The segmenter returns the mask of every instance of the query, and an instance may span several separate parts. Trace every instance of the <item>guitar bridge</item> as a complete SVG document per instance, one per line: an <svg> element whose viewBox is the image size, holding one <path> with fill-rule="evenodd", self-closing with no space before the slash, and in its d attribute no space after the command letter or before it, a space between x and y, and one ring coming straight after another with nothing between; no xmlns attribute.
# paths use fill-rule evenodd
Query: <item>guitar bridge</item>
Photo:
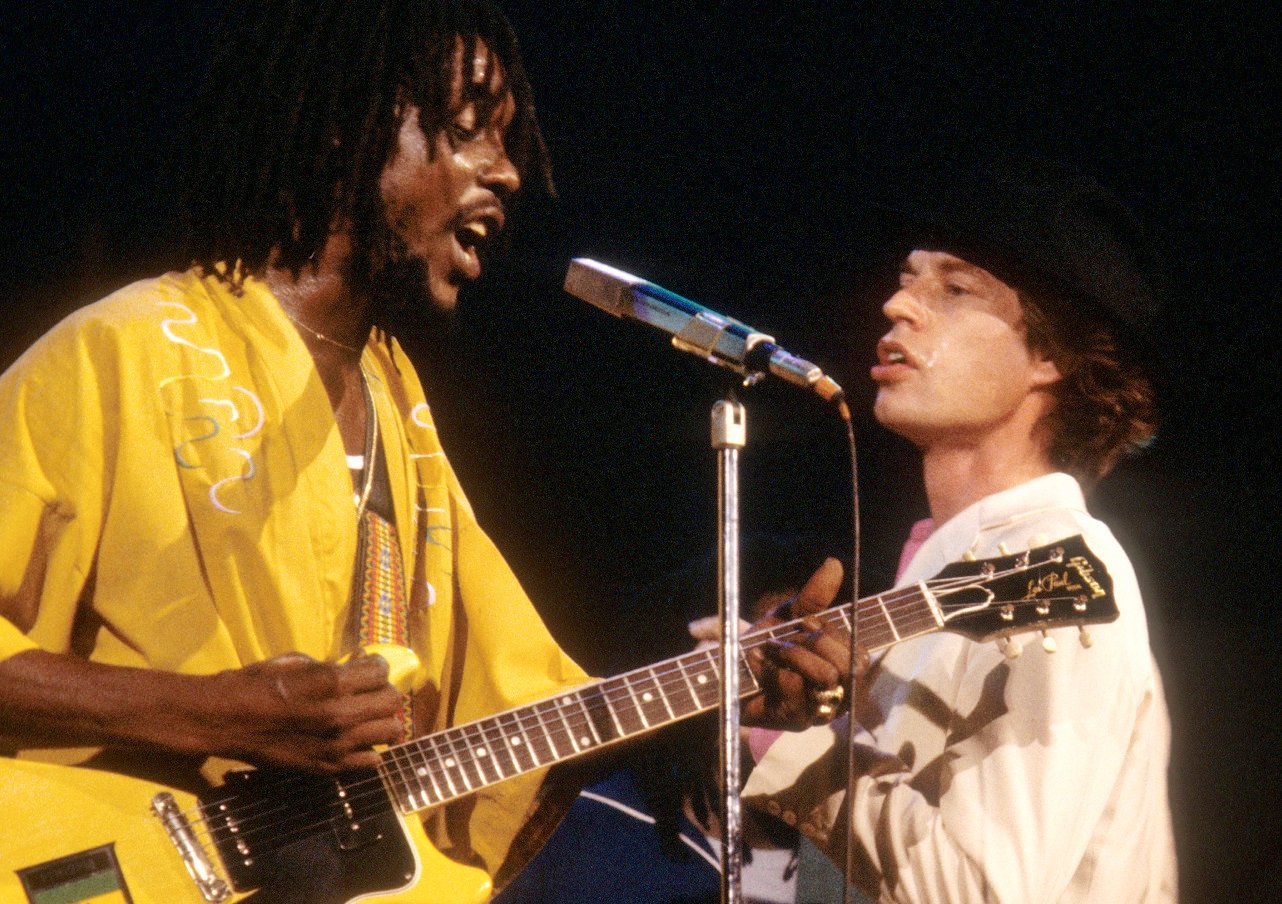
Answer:
<svg viewBox="0 0 1282 904"><path fill-rule="evenodd" d="M228 899L232 893L230 886L218 876L211 860L196 838L189 821L179 808L173 796L165 791L153 797L152 807L179 853L200 894L211 904L218 904Z"/></svg>

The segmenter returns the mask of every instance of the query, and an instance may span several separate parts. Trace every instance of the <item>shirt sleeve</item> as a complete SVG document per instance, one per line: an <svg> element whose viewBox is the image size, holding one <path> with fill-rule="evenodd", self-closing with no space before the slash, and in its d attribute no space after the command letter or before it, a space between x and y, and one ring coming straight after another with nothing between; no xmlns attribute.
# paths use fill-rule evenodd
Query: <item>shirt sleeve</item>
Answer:
<svg viewBox="0 0 1282 904"><path fill-rule="evenodd" d="M93 514L103 509L102 461L104 456L102 391L92 364L90 337L64 323L45 337L0 378L0 526L0 660L37 646L65 653L70 648L77 607L92 567L96 537Z"/></svg>

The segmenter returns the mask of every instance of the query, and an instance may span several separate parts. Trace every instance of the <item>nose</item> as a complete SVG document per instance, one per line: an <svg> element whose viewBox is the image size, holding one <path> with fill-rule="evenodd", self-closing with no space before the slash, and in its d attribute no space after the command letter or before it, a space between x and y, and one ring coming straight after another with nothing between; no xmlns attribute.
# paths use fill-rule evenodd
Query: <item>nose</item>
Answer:
<svg viewBox="0 0 1282 904"><path fill-rule="evenodd" d="M919 325L923 317L924 311L923 306L908 288L901 287L884 303L882 308L884 316L893 323L904 322L911 326Z"/></svg>
<svg viewBox="0 0 1282 904"><path fill-rule="evenodd" d="M513 196L519 190L521 183L520 173L509 157L501 143L496 143L492 154L478 167L478 175L480 183L503 198Z"/></svg>

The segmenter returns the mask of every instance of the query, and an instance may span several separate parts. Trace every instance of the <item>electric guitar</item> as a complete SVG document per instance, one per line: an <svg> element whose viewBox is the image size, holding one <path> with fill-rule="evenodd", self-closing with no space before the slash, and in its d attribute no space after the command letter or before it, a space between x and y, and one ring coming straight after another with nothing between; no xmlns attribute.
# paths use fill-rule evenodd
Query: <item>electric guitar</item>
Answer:
<svg viewBox="0 0 1282 904"><path fill-rule="evenodd" d="M369 900L407 904L480 904L493 891L485 872L449 859L432 847L416 814L515 776L633 737L716 707L720 699L719 653L703 649L386 749L379 768L329 777L250 769L230 772L224 784L199 796L107 771L13 759L0 759L0 902L47 904L125 902L129 904L213 904L242 901L259 890L310 883L316 888L297 898L316 904L341 904ZM925 633L948 629L978 641L1072 625L1102 624L1118 617L1110 578L1079 536L1017 555L951 565L931 580L863 599L854 607L862 646L873 652ZM742 636L743 654L771 640L785 640L803 631L798 620ZM850 628L850 604L820 613L825 623ZM739 684L746 697L760 690L755 677L741 658ZM271 891L253 903L276 904Z"/></svg>

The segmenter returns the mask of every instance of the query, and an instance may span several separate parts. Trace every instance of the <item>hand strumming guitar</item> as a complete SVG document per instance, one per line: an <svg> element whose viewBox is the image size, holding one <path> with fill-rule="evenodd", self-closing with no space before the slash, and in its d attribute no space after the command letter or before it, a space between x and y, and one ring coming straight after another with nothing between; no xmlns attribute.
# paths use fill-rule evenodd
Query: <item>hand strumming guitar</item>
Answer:
<svg viewBox="0 0 1282 904"><path fill-rule="evenodd" d="M70 656L35 650L20 653L0 664L0 736L18 746L110 746L232 758L260 766L284 766L325 774L377 763L372 746L396 741L399 693L388 684L388 664L379 656L360 656L342 664L320 662L299 654L286 654L250 666L209 675L182 675L165 671L102 665Z"/></svg>

